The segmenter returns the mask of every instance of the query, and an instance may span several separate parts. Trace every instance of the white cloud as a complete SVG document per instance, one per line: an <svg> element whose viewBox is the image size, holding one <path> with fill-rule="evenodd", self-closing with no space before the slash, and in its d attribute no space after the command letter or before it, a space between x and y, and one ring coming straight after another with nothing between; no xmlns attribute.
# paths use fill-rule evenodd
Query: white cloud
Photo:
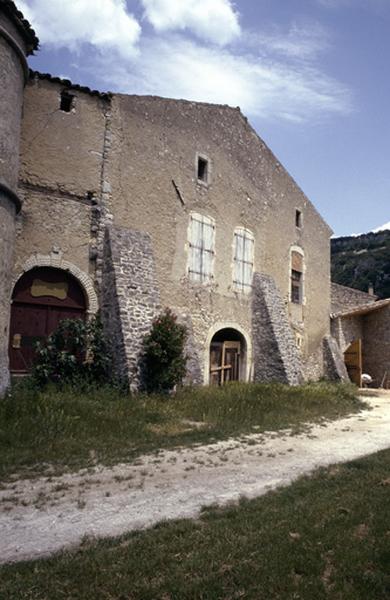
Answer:
<svg viewBox="0 0 390 600"><path fill-rule="evenodd" d="M42 43L58 47L66 47L76 51L83 44L88 43L101 50L111 49L117 51L123 58L128 58L136 54L136 46L140 36L141 28L134 16L127 12L125 0L18 0L18 6L33 25Z"/></svg>
<svg viewBox="0 0 390 600"><path fill-rule="evenodd" d="M60 66L64 71L70 63L72 70L80 73L81 80L87 82L81 71L88 71L88 81L90 85L119 92L155 95L239 106L250 116L296 122L315 120L330 114L346 114L351 111L350 92L334 79L325 75L315 60L318 53L326 48L327 42L326 32L319 27L292 24L287 31L274 27L260 34L243 31L237 42L228 46L223 44L240 33L237 16L229 0L140 0L156 32L141 36L141 29L136 19L127 10L125 0L20 0L19 4L38 31L43 46L69 49L74 54L69 62ZM177 31L187 28L214 43L208 43Z"/></svg>
<svg viewBox="0 0 390 600"><path fill-rule="evenodd" d="M378 14L385 12L383 11L388 12L389 6L389 0L316 0L316 3L326 8L331 9L349 8L353 9L362 8L373 11Z"/></svg>
<svg viewBox="0 0 390 600"><path fill-rule="evenodd" d="M295 59L308 60L312 61L320 53L325 51L329 46L329 34L323 27L316 22L309 22L307 23L292 23L287 30L275 27L267 31L251 32L245 34L245 43L255 49L262 50Z"/></svg>
<svg viewBox="0 0 390 600"><path fill-rule="evenodd" d="M147 94L240 106L246 114L266 118L274 118L298 122L315 118L328 113L348 113L351 109L350 94L337 82L311 67L299 65L294 67L289 64L258 58L250 54L237 55L226 49L205 47L185 39L177 34L163 39L147 39L142 42L140 55L129 65L117 62L108 65L106 61L99 70L106 85L115 91L138 94Z"/></svg>
<svg viewBox="0 0 390 600"><path fill-rule="evenodd" d="M141 0L145 10L145 15L148 20L158 32L183 30L187 29L200 38L222 45L227 44L240 35L240 27L237 14L234 9L230 0Z"/></svg>

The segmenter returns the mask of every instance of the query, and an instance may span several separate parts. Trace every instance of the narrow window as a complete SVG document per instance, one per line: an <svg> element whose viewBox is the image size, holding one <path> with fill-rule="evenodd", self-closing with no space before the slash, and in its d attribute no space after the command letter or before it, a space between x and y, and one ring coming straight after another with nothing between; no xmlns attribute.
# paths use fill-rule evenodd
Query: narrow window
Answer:
<svg viewBox="0 0 390 600"><path fill-rule="evenodd" d="M70 94L68 91L64 90L61 94L60 99L60 110L65 112L69 112L72 110L74 101L74 95Z"/></svg>
<svg viewBox="0 0 390 600"><path fill-rule="evenodd" d="M207 159L198 156L197 175L198 180L204 183L208 183L208 163Z"/></svg>
<svg viewBox="0 0 390 600"><path fill-rule="evenodd" d="M252 233L248 230L241 227L235 228L234 237L233 272L233 284L235 289L243 293L249 293L252 288L252 283L254 260L254 238Z"/></svg>
<svg viewBox="0 0 390 600"><path fill-rule="evenodd" d="M302 226L302 213L301 211L297 209L295 212L295 224L297 228L301 228Z"/></svg>
<svg viewBox="0 0 390 600"><path fill-rule="evenodd" d="M292 303L299 304L303 304L303 256L299 252L293 251L291 254L291 289L290 294Z"/></svg>
<svg viewBox="0 0 390 600"><path fill-rule="evenodd" d="M195 213L190 214L189 239L189 246L188 269L189 276L192 281L203 283L213 280L213 270L215 250L215 223L212 218Z"/></svg>

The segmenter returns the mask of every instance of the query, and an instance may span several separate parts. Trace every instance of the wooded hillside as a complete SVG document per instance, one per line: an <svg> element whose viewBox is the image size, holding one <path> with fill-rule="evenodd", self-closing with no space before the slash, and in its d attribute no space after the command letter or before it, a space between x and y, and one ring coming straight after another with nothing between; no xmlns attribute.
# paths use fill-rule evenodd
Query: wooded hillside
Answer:
<svg viewBox="0 0 390 600"><path fill-rule="evenodd" d="M381 298L390 297L390 230L374 233L369 233L354 237L339 237L331 240L332 281L367 292L370 284L374 286L374 293Z"/></svg>

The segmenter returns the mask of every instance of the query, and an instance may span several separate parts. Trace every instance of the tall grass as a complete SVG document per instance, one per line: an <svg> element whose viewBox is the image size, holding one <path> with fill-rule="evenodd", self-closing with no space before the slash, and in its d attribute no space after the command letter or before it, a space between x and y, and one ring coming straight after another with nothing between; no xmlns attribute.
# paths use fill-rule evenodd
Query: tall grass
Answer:
<svg viewBox="0 0 390 600"><path fill-rule="evenodd" d="M255 427L257 432L299 426L304 422L336 418L349 412L357 412L363 405L356 397L355 387L323 383L306 385L294 388L277 384L232 384L219 388L203 387L182 389L174 396L140 395L131 397L114 388L99 388L81 392L73 388L62 389L50 388L40 392L27 384L17 386L0 404L0 478L16 470L30 469L32 474L49 464L60 470L92 465L98 460L107 464L122 460L130 460L141 453L184 444L198 443L253 432Z"/></svg>

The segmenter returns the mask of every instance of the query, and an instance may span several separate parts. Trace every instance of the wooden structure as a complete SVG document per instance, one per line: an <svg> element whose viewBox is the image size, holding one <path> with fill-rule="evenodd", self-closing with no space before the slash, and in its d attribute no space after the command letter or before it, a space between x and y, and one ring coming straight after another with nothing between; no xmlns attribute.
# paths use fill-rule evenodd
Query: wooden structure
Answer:
<svg viewBox="0 0 390 600"><path fill-rule="evenodd" d="M345 364L351 381L360 387L362 387L362 340L358 339L352 342L345 352L344 355Z"/></svg>
<svg viewBox="0 0 390 600"><path fill-rule="evenodd" d="M44 267L33 269L24 274L16 284L12 297L10 333L9 349L10 365L11 372L15 374L27 373L31 368L34 357L36 343L45 340L57 327L60 321L69 318L85 318L86 310L86 300L81 286L73 276L63 270Z"/></svg>

